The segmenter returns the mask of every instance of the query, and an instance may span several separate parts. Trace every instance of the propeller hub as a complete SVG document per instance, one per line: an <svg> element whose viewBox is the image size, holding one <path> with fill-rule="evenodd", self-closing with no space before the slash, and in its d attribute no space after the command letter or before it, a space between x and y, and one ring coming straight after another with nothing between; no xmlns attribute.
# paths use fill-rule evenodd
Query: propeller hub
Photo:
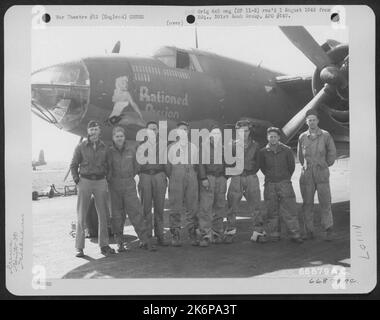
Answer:
<svg viewBox="0 0 380 320"><path fill-rule="evenodd" d="M335 66L328 66L324 68L323 68L320 73L320 78L323 83L327 83L336 86L340 84L341 80L340 72L338 68Z"/></svg>

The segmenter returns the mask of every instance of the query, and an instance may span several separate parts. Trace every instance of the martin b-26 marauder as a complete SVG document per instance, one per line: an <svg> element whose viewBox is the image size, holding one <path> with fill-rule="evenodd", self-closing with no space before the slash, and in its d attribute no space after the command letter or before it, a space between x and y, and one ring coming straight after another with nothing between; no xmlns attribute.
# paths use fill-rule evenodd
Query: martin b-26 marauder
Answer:
<svg viewBox="0 0 380 320"><path fill-rule="evenodd" d="M120 41L116 44L110 55L99 57L90 57L41 69L32 74L32 111L43 119L66 131L84 137L87 133L86 127L89 120L96 120L105 124L102 129L102 140L110 142L112 125L117 124L126 127L127 139L135 140L137 131L149 120L167 120L169 130L179 121L184 120L190 123L191 128L208 128L216 122L227 126L242 118L250 119L255 127L257 141L265 142L265 129L271 125L282 129L284 142L291 144L304 124L305 114L310 108L318 108L320 115L320 126L331 133L341 153L348 154L349 130L348 80L348 45L329 39L321 47L304 27L298 26L279 27L287 37L316 67L314 74L307 78L289 76L263 68L196 49L185 50L174 47L163 47L150 58L123 57L118 54L120 50Z"/></svg>

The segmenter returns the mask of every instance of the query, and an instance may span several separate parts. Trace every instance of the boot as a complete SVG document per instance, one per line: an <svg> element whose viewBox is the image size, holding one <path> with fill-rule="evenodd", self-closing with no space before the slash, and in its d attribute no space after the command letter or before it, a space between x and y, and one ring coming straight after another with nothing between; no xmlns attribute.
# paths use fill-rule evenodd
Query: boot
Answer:
<svg viewBox="0 0 380 320"><path fill-rule="evenodd" d="M180 235L179 228L174 228L170 230L172 235L172 238L171 245L177 247L182 246L181 240L180 239Z"/></svg>
<svg viewBox="0 0 380 320"><path fill-rule="evenodd" d="M208 247L210 244L210 239L206 237L207 238L203 238L199 243L199 246L202 247Z"/></svg>
<svg viewBox="0 0 380 320"><path fill-rule="evenodd" d="M298 244L302 244L304 242L301 237L294 237L290 239L293 240L291 241Z"/></svg>
<svg viewBox="0 0 380 320"><path fill-rule="evenodd" d="M160 246L167 246L169 245L167 241L165 239L163 235L162 236L158 236L157 239L157 245Z"/></svg>
<svg viewBox="0 0 380 320"><path fill-rule="evenodd" d="M326 228L324 240L329 242L333 241L333 239L334 237L332 228L331 227L327 229Z"/></svg>
<svg viewBox="0 0 380 320"><path fill-rule="evenodd" d="M190 242L192 246L198 246L199 244L199 240L197 239L197 235L195 227L191 227L189 230L189 236Z"/></svg>
<svg viewBox="0 0 380 320"><path fill-rule="evenodd" d="M253 231L253 233L250 239L253 242L262 243L266 243L267 241L266 232L264 231L260 232L256 231Z"/></svg>
<svg viewBox="0 0 380 320"><path fill-rule="evenodd" d="M140 243L140 247L141 249L145 249L149 251L157 251L157 249L154 245L151 240L151 238L149 238L149 239L145 241Z"/></svg>
<svg viewBox="0 0 380 320"><path fill-rule="evenodd" d="M223 242L223 237L222 233L217 233L219 232L212 231L211 242L211 243L216 244L222 244Z"/></svg>
<svg viewBox="0 0 380 320"><path fill-rule="evenodd" d="M113 249L109 246L108 245L106 246L101 247L101 254L107 257L110 255L114 254L116 253L114 249Z"/></svg>
<svg viewBox="0 0 380 320"><path fill-rule="evenodd" d="M147 250L149 251L153 251L151 252L157 251L157 249L154 244L153 244L151 240L148 240L147 245Z"/></svg>
<svg viewBox="0 0 380 320"><path fill-rule="evenodd" d="M77 248L75 257L82 258L85 256L84 253L83 249L78 249Z"/></svg>
<svg viewBox="0 0 380 320"><path fill-rule="evenodd" d="M231 244L229 243L233 243L236 233L236 228L232 228L234 229L226 229L224 233L224 243Z"/></svg>
<svg viewBox="0 0 380 320"><path fill-rule="evenodd" d="M310 231L308 231L302 235L302 240L312 240L316 237L314 237L314 233Z"/></svg>
<svg viewBox="0 0 380 320"><path fill-rule="evenodd" d="M126 251L126 247L125 249L124 243L118 243L117 246L117 252L119 253L124 252Z"/></svg>

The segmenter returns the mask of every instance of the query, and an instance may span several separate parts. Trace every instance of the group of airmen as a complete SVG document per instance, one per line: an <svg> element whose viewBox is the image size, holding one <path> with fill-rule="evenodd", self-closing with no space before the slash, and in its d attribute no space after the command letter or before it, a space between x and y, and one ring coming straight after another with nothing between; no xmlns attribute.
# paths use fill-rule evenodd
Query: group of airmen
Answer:
<svg viewBox="0 0 380 320"><path fill-rule="evenodd" d="M76 234L75 246L77 257L83 257L85 244L85 223L92 196L94 198L98 219L98 241L102 255L106 256L116 253L110 246L108 229L109 201L111 205L111 225L118 252L127 250L122 236L127 215L140 241L140 246L154 252L157 246L182 246L184 238L180 228L185 228L191 245L205 247L216 244L233 242L237 232L237 218L242 197L246 198L252 221L252 242L280 241L282 219L292 240L298 244L315 237L313 208L315 192L317 192L320 206L322 228L324 240L331 241L333 237L333 218L331 208L331 196L329 180L329 168L336 160L336 148L331 135L318 127L318 113L314 110L309 110L306 115L306 122L308 129L299 136L298 149L298 158L302 169L300 179L300 188L303 201L302 212L303 220L300 224L297 210L295 193L292 185L291 178L295 170L295 160L291 148L280 142L281 130L273 126L267 129L267 145L262 149L254 139L254 128L249 120L241 120L236 123L236 129L242 129L244 133L243 141L233 140L233 145L239 142L244 146L244 169L239 175L226 176L227 164L214 161L213 150L222 140L222 128L218 126L212 127L210 133L210 162L206 164L201 162L195 165L190 161L174 164L147 163L142 165L138 163L136 156L136 147L128 145L123 127L113 127L112 138L112 146L108 147L100 139L101 128L97 121L89 121L88 126L88 138L77 146L70 166L73 179L78 189ZM167 187L169 199L169 216L170 240L165 238L163 217ZM261 196L259 180L256 174L260 169L264 175L264 210L261 205ZM146 128L158 136L159 129L157 121L147 122ZM179 122L176 129L187 134L190 126L185 122ZM184 148L196 148L190 141ZM190 157L195 156L200 157L199 153L189 152ZM156 139L156 152L161 152ZM137 174L139 178L137 189L135 179ZM228 190L226 182L230 179Z"/></svg>

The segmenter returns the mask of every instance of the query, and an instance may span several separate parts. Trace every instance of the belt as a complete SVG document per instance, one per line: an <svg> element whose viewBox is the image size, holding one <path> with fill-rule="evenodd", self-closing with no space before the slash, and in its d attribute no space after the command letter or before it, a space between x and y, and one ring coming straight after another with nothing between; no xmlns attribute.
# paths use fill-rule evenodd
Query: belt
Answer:
<svg viewBox="0 0 380 320"><path fill-rule="evenodd" d="M91 175L84 174L79 175L83 178L91 180L100 180L105 178L105 176L104 175L90 174Z"/></svg>
<svg viewBox="0 0 380 320"><path fill-rule="evenodd" d="M206 174L214 177L220 177L225 176L225 173L208 173Z"/></svg>
<svg viewBox="0 0 380 320"><path fill-rule="evenodd" d="M241 176L248 176L256 174L252 171L244 170L241 174Z"/></svg>
<svg viewBox="0 0 380 320"><path fill-rule="evenodd" d="M164 170L160 169L152 169L148 170L145 170L140 173L151 175L155 175L159 173L164 172Z"/></svg>

